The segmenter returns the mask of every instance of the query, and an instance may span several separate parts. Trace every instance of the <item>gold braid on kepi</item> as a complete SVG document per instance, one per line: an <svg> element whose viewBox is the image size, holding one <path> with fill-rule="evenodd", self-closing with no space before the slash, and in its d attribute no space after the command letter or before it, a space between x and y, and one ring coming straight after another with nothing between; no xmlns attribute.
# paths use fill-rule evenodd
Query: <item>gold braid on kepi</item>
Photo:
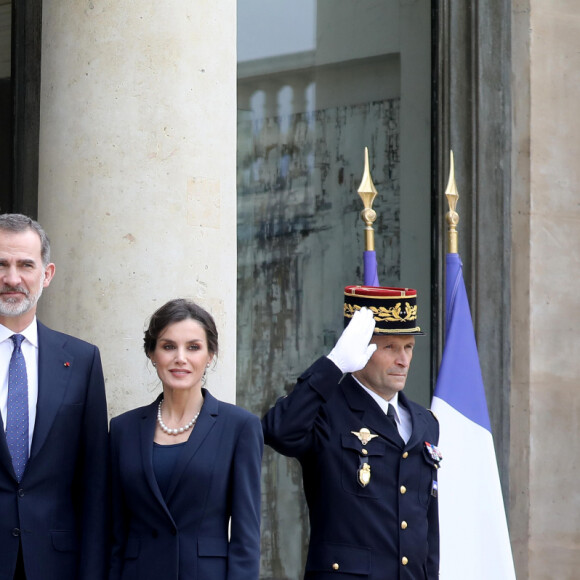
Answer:
<svg viewBox="0 0 580 580"><path fill-rule="evenodd" d="M417 310L417 290L405 288L354 285L346 287L344 291L345 298L344 303L344 326L346 326L356 311L365 306L372 311L375 322L374 334L379 335L399 334L410 335L424 335L418 325Z"/></svg>

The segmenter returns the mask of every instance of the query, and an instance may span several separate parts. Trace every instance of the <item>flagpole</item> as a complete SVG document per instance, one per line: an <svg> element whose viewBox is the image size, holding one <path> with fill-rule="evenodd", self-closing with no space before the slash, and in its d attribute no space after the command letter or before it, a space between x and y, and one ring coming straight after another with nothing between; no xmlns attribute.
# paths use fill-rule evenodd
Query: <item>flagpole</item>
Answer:
<svg viewBox="0 0 580 580"><path fill-rule="evenodd" d="M445 343L432 403L432 407L440 421L440 434L438 446L443 455L442 467L438 474L439 493L438 498L440 541L440 580L516 580L506 517L477 346L458 248L458 235L456 227L459 221L456 206L459 197L455 181L453 153L451 151L449 180L445 193L449 206L446 218L448 225L448 252L446 258Z"/></svg>
<svg viewBox="0 0 580 580"><path fill-rule="evenodd" d="M454 171L454 159L453 152L451 149L450 154L450 167L448 183L445 192L449 207L449 211L446 215L446 219L448 226L448 252L456 254L458 253L458 235L456 227L459 222L459 216L456 211L456 207L459 196L455 180Z"/></svg>
<svg viewBox="0 0 580 580"><path fill-rule="evenodd" d="M365 224L365 251L375 251L373 224L377 216L376 211L372 209L372 205L377 194L377 191L373 183L369 168L368 148L365 146L365 160L364 171L361 183L358 189L358 193L364 203L364 208L361 212L361 217Z"/></svg>

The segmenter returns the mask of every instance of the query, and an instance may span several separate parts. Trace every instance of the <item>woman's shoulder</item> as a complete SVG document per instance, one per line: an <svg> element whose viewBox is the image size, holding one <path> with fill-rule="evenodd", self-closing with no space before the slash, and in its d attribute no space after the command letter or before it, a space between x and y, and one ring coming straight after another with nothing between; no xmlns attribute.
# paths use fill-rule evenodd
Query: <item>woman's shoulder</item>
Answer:
<svg viewBox="0 0 580 580"><path fill-rule="evenodd" d="M208 391L207 393L211 398L215 400L218 409L218 413L221 417L223 415L228 420L242 422L256 422L260 423L259 417L244 408L237 405L216 399Z"/></svg>
<svg viewBox="0 0 580 580"><path fill-rule="evenodd" d="M111 419L111 427L116 425L119 426L129 424L142 418L147 416L151 413L156 411L156 407L158 403L157 400L152 403L126 411L116 416Z"/></svg>

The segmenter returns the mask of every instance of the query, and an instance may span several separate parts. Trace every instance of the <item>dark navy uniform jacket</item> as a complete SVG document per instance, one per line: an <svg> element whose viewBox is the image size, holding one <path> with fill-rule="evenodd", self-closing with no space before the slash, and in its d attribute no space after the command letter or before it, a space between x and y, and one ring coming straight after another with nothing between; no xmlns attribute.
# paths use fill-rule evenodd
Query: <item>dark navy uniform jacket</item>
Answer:
<svg viewBox="0 0 580 580"><path fill-rule="evenodd" d="M111 420L112 493L113 497L113 545L109 580L257 580L259 573L260 543L260 480L263 437L259 419L244 409L219 401L203 388L204 402L198 420L179 456L173 472L166 498L161 493L153 469L152 454L159 399L152 404L125 413Z"/></svg>
<svg viewBox="0 0 580 580"><path fill-rule="evenodd" d="M412 433L408 443L404 444L380 407L349 374L341 381L341 371L324 356L303 373L293 391L278 401L262 420L266 443L282 454L299 459L303 473L303 485L309 509L311 534L305 574L305 580L355 579L380 580L435 580L439 573L439 533L436 488L438 462L432 457L426 444L438 444L439 424L430 412L399 393L399 403L409 411L412 421ZM357 473L364 459L370 464L371 481L364 487L359 484ZM364 445L354 433L364 427L377 436Z"/></svg>

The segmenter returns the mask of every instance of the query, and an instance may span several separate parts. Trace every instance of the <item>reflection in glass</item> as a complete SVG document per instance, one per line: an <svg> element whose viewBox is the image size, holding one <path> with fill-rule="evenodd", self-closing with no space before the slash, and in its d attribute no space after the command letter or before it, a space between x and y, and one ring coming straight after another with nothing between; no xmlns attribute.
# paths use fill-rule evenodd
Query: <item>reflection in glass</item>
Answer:
<svg viewBox="0 0 580 580"><path fill-rule="evenodd" d="M362 282L363 223L360 217L362 204L356 192L362 176L365 145L369 148L371 173L379 194L373 206L378 215L375 225L379 281L384 285L399 285L402 270L401 249L402 178L401 174L402 98L402 16L398 1L370 1L364 3L336 0L297 2L239 0L238 5L238 268L237 403L260 415L295 384L297 376L318 357L328 353L342 330L343 286ZM308 541L308 516L302 493L300 464L266 449L263 471L262 579L301 579ZM428 153L430 123L428 105L425 111L415 111L416 118L424 117ZM426 57L429 63L429 38L425 38ZM420 167L428 182L429 166ZM419 3L428 13L429 3ZM427 265L430 251L425 247Z"/></svg>

